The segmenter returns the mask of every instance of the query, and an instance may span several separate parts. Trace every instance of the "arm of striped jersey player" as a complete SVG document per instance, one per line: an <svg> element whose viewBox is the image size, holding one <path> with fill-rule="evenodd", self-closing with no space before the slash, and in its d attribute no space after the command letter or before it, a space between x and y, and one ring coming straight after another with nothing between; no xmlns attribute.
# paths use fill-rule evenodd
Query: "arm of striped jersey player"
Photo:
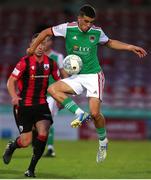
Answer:
<svg viewBox="0 0 151 180"><path fill-rule="evenodd" d="M12 104L15 105L19 105L19 100L23 99L21 98L17 95L16 85L17 81L17 78L11 75L8 80L7 83L7 85L8 91L12 99Z"/></svg>

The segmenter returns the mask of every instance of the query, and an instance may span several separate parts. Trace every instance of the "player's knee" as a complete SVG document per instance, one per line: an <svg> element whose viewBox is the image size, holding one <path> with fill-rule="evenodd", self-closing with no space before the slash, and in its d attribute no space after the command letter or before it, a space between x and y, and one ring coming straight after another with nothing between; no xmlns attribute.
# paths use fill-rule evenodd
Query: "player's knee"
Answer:
<svg viewBox="0 0 151 180"><path fill-rule="evenodd" d="M49 128L45 127L47 128L44 128L40 129L38 133L38 137L47 137L49 133Z"/></svg>
<svg viewBox="0 0 151 180"><path fill-rule="evenodd" d="M47 141L48 136L48 132L44 132L39 134L38 133L37 139L38 139L45 142L46 141Z"/></svg>

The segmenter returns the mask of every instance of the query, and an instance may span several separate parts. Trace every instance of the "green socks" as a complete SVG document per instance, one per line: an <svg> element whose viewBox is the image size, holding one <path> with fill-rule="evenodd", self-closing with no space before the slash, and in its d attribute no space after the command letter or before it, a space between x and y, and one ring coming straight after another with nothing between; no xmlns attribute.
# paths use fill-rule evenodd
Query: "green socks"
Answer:
<svg viewBox="0 0 151 180"><path fill-rule="evenodd" d="M54 127L52 125L49 130L49 133L47 143L48 146L51 145L53 146L54 142Z"/></svg>
<svg viewBox="0 0 151 180"><path fill-rule="evenodd" d="M81 109L80 109L78 105L69 97L65 99L62 103L63 106L71 112L78 115L79 114L85 112Z"/></svg>
<svg viewBox="0 0 151 180"><path fill-rule="evenodd" d="M100 139L101 141L105 139L106 137L106 129L104 128L96 128L96 131L99 137L99 141Z"/></svg>

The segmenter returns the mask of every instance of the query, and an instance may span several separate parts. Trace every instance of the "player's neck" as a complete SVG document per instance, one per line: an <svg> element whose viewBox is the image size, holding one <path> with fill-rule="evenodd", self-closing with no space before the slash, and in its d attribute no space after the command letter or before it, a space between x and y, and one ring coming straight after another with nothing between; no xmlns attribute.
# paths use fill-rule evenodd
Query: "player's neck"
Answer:
<svg viewBox="0 0 151 180"><path fill-rule="evenodd" d="M36 61L40 63L41 62L44 60L44 55L39 56L35 55L35 57Z"/></svg>

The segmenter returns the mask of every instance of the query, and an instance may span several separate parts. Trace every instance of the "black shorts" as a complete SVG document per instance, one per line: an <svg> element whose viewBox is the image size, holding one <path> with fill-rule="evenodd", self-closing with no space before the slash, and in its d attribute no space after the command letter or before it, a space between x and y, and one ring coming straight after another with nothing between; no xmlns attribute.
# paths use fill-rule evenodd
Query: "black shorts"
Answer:
<svg viewBox="0 0 151 180"><path fill-rule="evenodd" d="M41 105L25 106L20 106L18 107L14 106L14 115L17 127L18 127L20 133L23 133L32 131L33 126L37 123L36 122L43 120L47 120L51 122L51 125L53 122L50 110L49 109L48 104L39 104Z"/></svg>

